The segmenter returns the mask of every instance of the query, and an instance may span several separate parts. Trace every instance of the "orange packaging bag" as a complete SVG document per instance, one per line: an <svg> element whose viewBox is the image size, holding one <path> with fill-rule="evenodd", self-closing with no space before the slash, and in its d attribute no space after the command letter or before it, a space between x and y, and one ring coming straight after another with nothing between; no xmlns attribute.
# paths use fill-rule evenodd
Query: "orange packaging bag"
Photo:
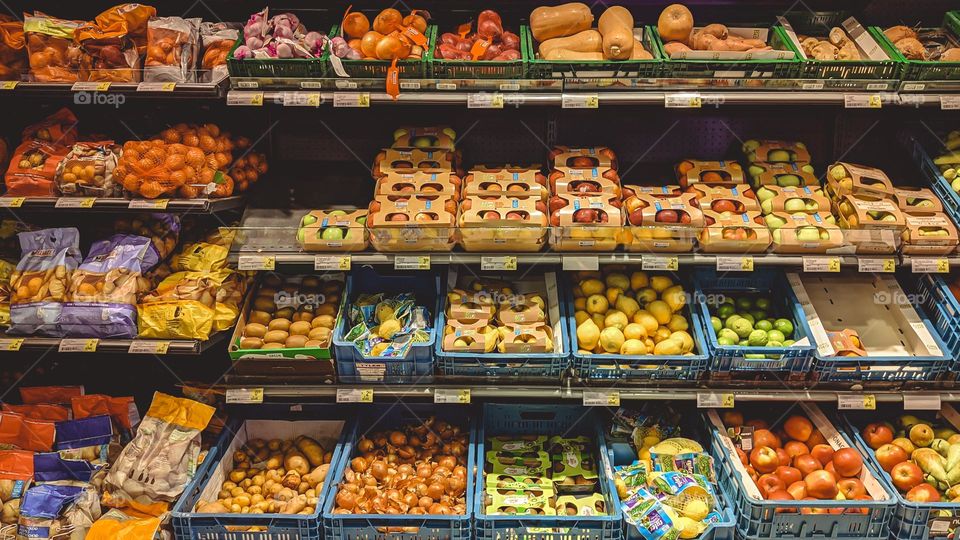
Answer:
<svg viewBox="0 0 960 540"><path fill-rule="evenodd" d="M8 412L21 415L29 419L44 420L56 422L70 420L71 411L63 406L56 404L34 404L14 405L3 403L1 407L3 412Z"/></svg>
<svg viewBox="0 0 960 540"><path fill-rule="evenodd" d="M57 146L70 147L77 141L77 132L76 127L79 121L69 108L62 108L38 122L27 126L21 133L22 141L35 140Z"/></svg>
<svg viewBox="0 0 960 540"><path fill-rule="evenodd" d="M52 403L63 404L70 404L72 398L84 395L84 386L37 386L35 387L21 387L20 392L21 400L26 404Z"/></svg>
<svg viewBox="0 0 960 540"><path fill-rule="evenodd" d="M7 448L27 450L38 452L49 452L53 450L56 429L54 422L45 420L33 420L13 413L0 414L0 445Z"/></svg>
<svg viewBox="0 0 960 540"><path fill-rule="evenodd" d="M89 81L124 82L137 82L141 81L140 58L140 50L145 48L147 21L156 15L155 8L139 4L122 4L111 8L98 15L94 21L77 29L76 40L81 48L81 79Z"/></svg>
<svg viewBox="0 0 960 540"><path fill-rule="evenodd" d="M23 26L23 23L6 16L0 16L0 80L20 80L22 74L26 72L28 67Z"/></svg>
<svg viewBox="0 0 960 540"><path fill-rule="evenodd" d="M4 179L8 196L31 196L50 197L56 194L54 179L60 163L66 157L67 149L38 141L26 141L17 147L9 165Z"/></svg>
<svg viewBox="0 0 960 540"><path fill-rule="evenodd" d="M39 12L24 17L23 29L26 36L26 45L29 58L30 71L34 80L41 82L75 82L79 80L80 48L74 41L76 31L82 24L81 22L58 19Z"/></svg>

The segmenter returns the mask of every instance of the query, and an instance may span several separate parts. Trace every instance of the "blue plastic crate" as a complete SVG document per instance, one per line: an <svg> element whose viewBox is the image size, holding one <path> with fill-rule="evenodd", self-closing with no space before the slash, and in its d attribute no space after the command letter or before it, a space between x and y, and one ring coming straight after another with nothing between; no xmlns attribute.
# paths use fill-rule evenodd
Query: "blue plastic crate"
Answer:
<svg viewBox="0 0 960 540"><path fill-rule="evenodd" d="M917 131L913 136L909 137L909 141L912 157L931 187L943 204L944 210L955 224L960 223L960 195L952 189L950 182L943 177L938 167L934 164L933 159L925 148L936 148L940 151L946 151L942 146L931 134Z"/></svg>
<svg viewBox="0 0 960 540"><path fill-rule="evenodd" d="M373 540L390 538L406 540L469 540L471 536L471 515L474 503L474 485L476 481L472 470L476 463L477 433L477 411L471 406L438 407L432 404L409 404L397 402L390 405L376 405L363 408L362 415L345 440L337 461L331 469L326 480L331 489L322 504L323 514L323 525L326 540ZM432 415L469 430L470 438L467 459L468 469L464 515L407 515L334 513L336 492L355 453L355 446L361 436L373 430L392 430L407 424L418 424Z"/></svg>
<svg viewBox="0 0 960 540"><path fill-rule="evenodd" d="M724 517L719 521L712 524L699 536L697 540L735 540L735 520L732 506L722 489L717 488L715 492L719 512ZM698 411L686 411L693 413L683 416L681 423L681 435L701 442L705 449L710 445L710 436L705 430ZM637 457L633 447L626 441L611 441L608 436L607 443L611 463L615 466L629 465L635 461ZM644 540L636 526L629 523L624 519L623 524L627 540ZM619 506L621 501L615 490L614 495Z"/></svg>
<svg viewBox="0 0 960 540"><path fill-rule="evenodd" d="M347 299L343 314L334 330L332 339L337 366L338 381L349 383L366 383L373 382L389 384L400 384L432 381L434 364L432 350L437 337L436 317L440 309L440 277L438 273L396 273L392 271L381 271L365 266L353 270L347 277L344 293ZM349 306L358 295L382 292L388 295L405 292L414 292L418 304L430 309L431 325L429 340L412 346L404 358L364 357L351 342L344 340L344 336L349 330Z"/></svg>
<svg viewBox="0 0 960 540"><path fill-rule="evenodd" d="M918 274L913 276L915 288L923 307L930 317L931 321L945 345L955 359L960 358L960 304L950 289L943 277L935 274Z"/></svg>
<svg viewBox="0 0 960 540"><path fill-rule="evenodd" d="M699 270L694 273L695 297L698 307L694 312L698 315L696 321L706 339L710 355L712 359L710 369L711 373L738 371L781 371L802 374L808 371L814 359L815 349L813 345L782 347L725 346L718 343L716 333L710 323L711 312L707 300L714 294L761 294L769 297L772 303L780 305L773 313L786 314L793 321L794 329L792 340L799 341L807 337L812 344L812 334L801 306L783 272L779 270L766 269L762 272L743 274L719 274L714 270ZM763 358L749 358L748 355L763 355Z"/></svg>
<svg viewBox="0 0 960 540"><path fill-rule="evenodd" d="M937 537L947 538L946 533L934 536L930 534L930 518L940 517L948 522L955 516L960 516L960 504L947 502L927 503L908 502L893 484L889 473L881 470L872 450L866 443L861 435L862 428L871 421L880 421L902 412L902 408L885 407L877 411L850 413L844 413L842 417L846 429L851 436L856 447L870 462L875 469L880 470L879 479L887 491L893 494L897 502L890 524L891 539L900 540L917 540Z"/></svg>
<svg viewBox="0 0 960 540"><path fill-rule="evenodd" d="M695 308L688 303L683 309L682 313L688 321L688 332L693 337L696 353L691 355L653 356L655 355L583 354L579 352L572 294L568 294L566 310L574 368L578 376L583 379L602 381L685 380L698 380L709 365L709 356L703 329L696 323ZM569 274L565 274L562 287L567 291L573 291L573 286ZM682 278L678 280L687 292L693 290L691 280Z"/></svg>
<svg viewBox="0 0 960 540"><path fill-rule="evenodd" d="M854 502L827 500L778 502L756 499L748 495L742 478L733 468L732 461L740 459L722 444L720 438L727 436L709 424L712 440L711 453L715 460L719 483L725 494L733 503L738 538L750 540L812 539L825 540L887 540L889 535L889 523L896 503L892 495L887 493L888 499L883 501L858 500ZM803 514L801 510L814 508L838 509L855 508L866 508L868 513ZM777 417L784 414L784 410L771 411L770 404L764 404L759 416ZM880 472L867 460L863 463L876 478ZM847 444L853 446L851 439L838 426L838 432ZM797 512L777 512L780 507L797 508Z"/></svg>
<svg viewBox="0 0 960 540"><path fill-rule="evenodd" d="M928 381L936 379L949 370L954 361L949 354L949 350L917 301L911 301L919 317L944 355L940 356L873 356L865 357L845 356L824 356L817 352L813 365L814 379L823 382L880 381ZM916 292L910 287L912 278L896 280L905 294ZM882 305L875 309L885 309Z"/></svg>
<svg viewBox="0 0 960 540"><path fill-rule="evenodd" d="M478 478L474 498L475 538L479 540L498 540L508 538L522 540L619 540L623 537L622 516L616 500L616 490L610 473L609 455L603 437L603 424L593 410L573 405L558 405L508 404L486 403L483 407L482 423L478 434L477 455ZM599 457L598 472L600 489L610 515L592 516L516 516L486 515L483 502L484 482L482 471L484 466L485 440L487 436L513 434L536 435L586 435L597 441Z"/></svg>
<svg viewBox="0 0 960 540"><path fill-rule="evenodd" d="M319 420L344 422L330 463L331 469L338 461L342 447L348 434L355 430L350 420L352 408L334 408L324 405L302 405L302 410L294 412L288 406L265 405L254 408L244 408L241 414L231 418L214 447L210 449L201 467L172 510L171 519L176 538L183 540L319 540L321 536L321 506L331 485L329 477L318 495L320 501L313 515L253 514L212 514L198 513L193 510L220 460L233 458L225 454L232 441L247 420L267 420L290 421ZM260 527L264 532L243 532L235 529L239 528Z"/></svg>

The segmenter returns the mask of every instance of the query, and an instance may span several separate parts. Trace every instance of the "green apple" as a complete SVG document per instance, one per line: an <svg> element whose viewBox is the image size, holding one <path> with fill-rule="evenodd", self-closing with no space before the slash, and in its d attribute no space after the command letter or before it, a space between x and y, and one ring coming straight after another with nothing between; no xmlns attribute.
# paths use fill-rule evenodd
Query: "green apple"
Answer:
<svg viewBox="0 0 960 540"><path fill-rule="evenodd" d="M932 203L934 202L928 199L921 199L916 205L916 207L921 208L928 208L936 206Z"/></svg>
<svg viewBox="0 0 960 540"><path fill-rule="evenodd" d="M764 201L772 198L776 196L775 192L766 187L761 187L757 190L756 194L759 200Z"/></svg>
<svg viewBox="0 0 960 540"><path fill-rule="evenodd" d="M417 148L429 148L433 144L433 140L431 137L421 136L422 137L417 137L412 141L412 145Z"/></svg>
<svg viewBox="0 0 960 540"><path fill-rule="evenodd" d="M338 227L328 227L323 230L321 234L321 238L325 240L342 240L344 237L344 233L342 229Z"/></svg>
<svg viewBox="0 0 960 540"><path fill-rule="evenodd" d="M790 198L785 202L784 207L787 212L803 212L807 209L804 200L800 198Z"/></svg>
<svg viewBox="0 0 960 540"><path fill-rule="evenodd" d="M836 165L830 168L829 173L832 178L837 181L841 180L847 176L846 169L840 165Z"/></svg>
<svg viewBox="0 0 960 540"><path fill-rule="evenodd" d="M329 212L328 211L328 216L348 215L347 214L347 212L343 210L333 210Z"/></svg>
<svg viewBox="0 0 960 540"><path fill-rule="evenodd" d="M797 240L801 242L816 242L820 240L819 230L815 227L809 226L804 227L797 228L796 234Z"/></svg>
<svg viewBox="0 0 960 540"><path fill-rule="evenodd" d="M405 135L409 132L406 128L399 128L394 131L393 136L394 140L396 140Z"/></svg>
<svg viewBox="0 0 960 540"><path fill-rule="evenodd" d="M746 141L742 144L742 150L744 154L750 153L756 150L760 145L759 141L751 139Z"/></svg>
<svg viewBox="0 0 960 540"><path fill-rule="evenodd" d="M836 224L836 219L834 215L830 214L825 218L824 219L825 222L829 224Z"/></svg>
<svg viewBox="0 0 960 540"><path fill-rule="evenodd" d="M777 177L777 184L783 187L797 187L801 185L801 181L799 177L791 174L781 175Z"/></svg>
<svg viewBox="0 0 960 540"><path fill-rule="evenodd" d="M447 127L446 127L442 129L442 133L446 134L451 140L455 140L456 138L456 133L454 129Z"/></svg>
<svg viewBox="0 0 960 540"><path fill-rule="evenodd" d="M830 235L828 231L826 230L821 230L819 234L820 240L824 240L825 241L830 239Z"/></svg>
<svg viewBox="0 0 960 540"><path fill-rule="evenodd" d="M754 165L750 165L748 168L748 172L751 177L756 177L762 174L766 170L762 167Z"/></svg>
<svg viewBox="0 0 960 540"><path fill-rule="evenodd" d="M311 214L307 214L302 217L301 222L301 227L308 226L313 224L317 222L317 217Z"/></svg>
<svg viewBox="0 0 960 540"><path fill-rule="evenodd" d="M760 204L762 212L765 214L770 214L772 211L772 199L765 199L767 200L762 200Z"/></svg>
<svg viewBox="0 0 960 540"><path fill-rule="evenodd" d="M781 232L778 228L772 231L772 233L773 241L779 244L781 241Z"/></svg>
<svg viewBox="0 0 960 540"><path fill-rule="evenodd" d="M768 153L768 160L771 162L791 162L791 157L790 152L783 150L775 150Z"/></svg>
<svg viewBox="0 0 960 540"><path fill-rule="evenodd" d="M951 183L951 188L956 192L960 193L960 177L954 179Z"/></svg>
<svg viewBox="0 0 960 540"><path fill-rule="evenodd" d="M365 214L364 216L358 217L356 221L360 224L362 225L366 223L367 217Z"/></svg>
<svg viewBox="0 0 960 540"><path fill-rule="evenodd" d="M301 228L299 228L296 234L296 238L299 243L304 243L305 239L305 229Z"/></svg>
<svg viewBox="0 0 960 540"><path fill-rule="evenodd" d="M770 214L764 217L767 227L773 230L778 229L786 224L786 220L776 215Z"/></svg>
<svg viewBox="0 0 960 540"><path fill-rule="evenodd" d="M814 174L814 170L813 166L809 164L806 164L800 167L801 171L805 172L805 173L813 175Z"/></svg>
<svg viewBox="0 0 960 540"><path fill-rule="evenodd" d="M807 212L815 212L819 211L819 203L814 200L806 200L804 208Z"/></svg>
<svg viewBox="0 0 960 540"><path fill-rule="evenodd" d="M896 216L895 216L891 213L885 213L881 219L881 221L886 222L896 222L897 220Z"/></svg>

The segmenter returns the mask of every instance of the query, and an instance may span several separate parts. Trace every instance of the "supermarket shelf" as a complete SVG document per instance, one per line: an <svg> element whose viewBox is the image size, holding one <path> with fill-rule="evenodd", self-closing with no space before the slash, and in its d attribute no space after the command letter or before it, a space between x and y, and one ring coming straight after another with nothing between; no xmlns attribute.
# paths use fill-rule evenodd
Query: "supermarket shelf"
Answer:
<svg viewBox="0 0 960 540"><path fill-rule="evenodd" d="M245 196L235 195L230 197L215 199L145 199L62 197L0 197L0 209L6 209L12 212L25 211L104 211L115 212L122 211L141 212L146 211L176 213L188 212L193 213L216 213L241 207L245 204Z"/></svg>
<svg viewBox="0 0 960 540"><path fill-rule="evenodd" d="M21 337L4 335L0 334L0 350L5 352L48 351L56 352L61 350L65 347L69 349L79 348L91 341L95 341L95 345L89 345L93 350L72 350L68 352L89 352L115 354L148 354L160 356L167 355L199 355L215 346L225 339L228 332L219 332L206 341L192 340L112 339L100 339L92 340L84 338L70 339L43 337Z"/></svg>
<svg viewBox="0 0 960 540"><path fill-rule="evenodd" d="M94 92L100 95L140 96L154 98L162 97L173 99L195 99L200 98L217 99L223 97L229 84L229 78L224 72L215 81L204 83L163 83L52 83L25 81L13 81L0 83L0 96L65 96L74 95L80 92ZM117 105L115 100L103 99L102 103L88 95L84 97L74 97L74 104L98 104ZM96 88L97 84L105 85Z"/></svg>

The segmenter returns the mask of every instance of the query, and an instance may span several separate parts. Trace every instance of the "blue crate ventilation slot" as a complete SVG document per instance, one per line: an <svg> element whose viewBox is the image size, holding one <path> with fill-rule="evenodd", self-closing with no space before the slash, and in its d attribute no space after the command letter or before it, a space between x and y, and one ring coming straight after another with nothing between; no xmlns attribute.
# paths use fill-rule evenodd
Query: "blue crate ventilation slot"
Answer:
<svg viewBox="0 0 960 540"><path fill-rule="evenodd" d="M960 358L960 303L953 294L943 277L935 274L919 274L914 276L916 290L923 307L930 316L932 323L943 340L945 346L955 360ZM951 369L957 371L956 366Z"/></svg>

